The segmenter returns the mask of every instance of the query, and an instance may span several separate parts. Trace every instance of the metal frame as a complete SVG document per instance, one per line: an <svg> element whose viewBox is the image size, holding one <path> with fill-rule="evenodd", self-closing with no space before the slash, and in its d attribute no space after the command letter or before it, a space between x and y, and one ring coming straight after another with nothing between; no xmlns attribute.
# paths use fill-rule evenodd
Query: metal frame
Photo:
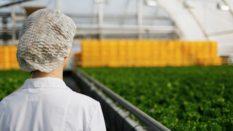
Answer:
<svg viewBox="0 0 233 131"><path fill-rule="evenodd" d="M142 23L142 1L140 0L138 0L138 13L137 11L138 15L137 13L138 17L137 15L138 29L138 39L142 39L141 31Z"/></svg>
<svg viewBox="0 0 233 131"><path fill-rule="evenodd" d="M105 94L113 100L120 104L121 106L131 113L138 119L147 126L149 131L169 131L169 129L164 126L146 114L124 99L109 89L99 82L92 78L90 76L78 69L74 69L77 75L86 79L95 86L99 89Z"/></svg>
<svg viewBox="0 0 233 131"><path fill-rule="evenodd" d="M16 42L15 43L16 37L16 36L15 32L16 34L15 29L16 17L15 13L14 6L11 6L11 15L12 21L11 19L12 29L12 42L13 46ZM15 0L11 0L13 4L14 1Z"/></svg>
<svg viewBox="0 0 233 131"><path fill-rule="evenodd" d="M187 9L195 20L196 22L199 26L206 38L206 39L210 41L210 38L203 24L202 23L195 14L191 8L187 8Z"/></svg>
<svg viewBox="0 0 233 131"><path fill-rule="evenodd" d="M99 30L98 28L99 34L99 39L103 39L103 32L102 34L103 22L104 18L103 11L103 3L99 3L98 6L98 18Z"/></svg>
<svg viewBox="0 0 233 131"><path fill-rule="evenodd" d="M6 7L18 4L30 1L34 1L32 0L20 0L16 1L12 0L11 3L5 4L0 6L0 8Z"/></svg>
<svg viewBox="0 0 233 131"><path fill-rule="evenodd" d="M123 25L124 23L126 17L127 19L127 13L129 8L128 8L130 4L131 0L127 0L126 2L126 6L124 10L125 10L125 13L120 24Z"/></svg>
<svg viewBox="0 0 233 131"><path fill-rule="evenodd" d="M232 16L233 16L233 7L230 1L228 0L223 0L224 3L228 6L229 6L230 11Z"/></svg>
<svg viewBox="0 0 233 131"><path fill-rule="evenodd" d="M177 28L174 27L176 26L169 26L143 25L143 19L153 20L153 19L165 21L171 21L171 19L167 17L163 16L143 16L142 11L143 7L142 9L143 0L136 0L138 8L137 14L127 14L127 11L128 13L130 8L129 8L132 3L132 0L128 0L127 2L126 0L126 6L122 9L125 13L121 15L116 16L108 15L104 15L104 11L103 4L106 4L104 3L99 3L97 4L93 2L94 4L93 9L96 8L98 9L93 11L98 11L97 15L95 14L84 15L80 14L76 15L73 14L67 15L74 18L85 19L90 19L90 24L77 24L77 33L75 38L78 39L120 39L121 37L124 39L159 39L160 37L163 39L179 39L179 35L175 35L177 34ZM18 43L17 37L16 34L18 28L16 24L16 22L25 20L27 16L20 16L15 13L15 5L12 5L11 8L11 27L8 28L12 35L12 45L14 45ZM109 25L104 24L104 20L109 20L111 21L116 19L117 21L119 18L119 24ZM126 25L126 20L133 20L137 19L137 23L134 24L136 25ZM60 9L61 9L62 0L56 0L56 4L55 8ZM95 18L99 22L95 23L93 23L93 22ZM11 0L12 4L13 3L17 0ZM27 1L34 1L32 0L24 0Z"/></svg>
<svg viewBox="0 0 233 131"><path fill-rule="evenodd" d="M56 9L61 10L61 0L56 0Z"/></svg>

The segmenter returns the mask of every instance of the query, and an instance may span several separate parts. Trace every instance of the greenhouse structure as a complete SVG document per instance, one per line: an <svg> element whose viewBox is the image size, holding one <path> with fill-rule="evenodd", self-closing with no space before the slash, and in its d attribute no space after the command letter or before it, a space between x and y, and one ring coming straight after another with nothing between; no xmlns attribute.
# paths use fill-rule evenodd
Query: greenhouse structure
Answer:
<svg viewBox="0 0 233 131"><path fill-rule="evenodd" d="M171 130L178 131L229 131L233 130L233 83L232 79L233 75L233 0L5 0L0 2L0 102L5 97L18 90L22 86L26 79L30 79L33 73L26 73L20 68L16 54L20 39L19 35L22 27L25 21L30 15L39 10L47 8L59 10L73 20L76 26L76 32L73 38L71 59L68 66L63 72L63 80L69 88L75 92L89 96L99 102L102 110L107 131L167 131Z"/></svg>

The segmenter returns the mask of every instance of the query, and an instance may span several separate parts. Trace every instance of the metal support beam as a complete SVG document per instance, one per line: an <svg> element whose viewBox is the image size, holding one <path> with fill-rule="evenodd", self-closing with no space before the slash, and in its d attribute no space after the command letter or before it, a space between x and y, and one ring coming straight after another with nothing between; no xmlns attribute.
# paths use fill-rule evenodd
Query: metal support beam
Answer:
<svg viewBox="0 0 233 131"><path fill-rule="evenodd" d="M22 3L31 1L33 0L18 0L20 1L15 1L17 2L13 1L10 3L2 5L0 5L0 8L11 6Z"/></svg>
<svg viewBox="0 0 233 131"><path fill-rule="evenodd" d="M98 6L98 18L99 32L99 39L103 39L103 32L102 34L103 22L104 17L103 14L103 3L99 3Z"/></svg>
<svg viewBox="0 0 233 131"><path fill-rule="evenodd" d="M189 40L193 41L200 40L205 40L207 39L204 34L200 27L188 11L188 10L185 9L183 5L183 2L179 0L156 0L158 5L166 12L167 12L170 17L173 20L175 27L176 25L179 30L179 36L181 40Z"/></svg>
<svg viewBox="0 0 233 131"><path fill-rule="evenodd" d="M126 18L127 18L127 14L131 0L127 0L126 3L125 12L124 10L125 13L122 19L120 24L123 25Z"/></svg>
<svg viewBox="0 0 233 131"><path fill-rule="evenodd" d="M56 0L56 9L61 10L61 0Z"/></svg>
<svg viewBox="0 0 233 131"><path fill-rule="evenodd" d="M3 24L2 29L3 33L2 31L2 36L3 44L7 45L8 41L9 37L8 39L8 34L7 29L8 31L7 26L8 21L7 20L7 16L3 16L2 19L2 26Z"/></svg>
<svg viewBox="0 0 233 131"><path fill-rule="evenodd" d="M125 19L129 20L133 20L137 19L138 15L136 14L129 14L117 15L105 14L104 16L104 20L111 20L109 21L115 20L113 21L117 20L122 19L120 20L125 20ZM78 18L93 19L98 17L96 16L98 15L94 14L96 10L94 6L93 9L93 14L65 14L73 18ZM158 16L154 15L156 16L143 16L143 21L144 19L149 20L164 20L171 21L171 19L169 17L165 16ZM120 8L119 10L121 10Z"/></svg>
<svg viewBox="0 0 233 131"><path fill-rule="evenodd" d="M16 36L15 25L16 21L15 23L16 19L15 21L16 16L15 13L15 9L14 5L12 6L11 7L11 17L12 21L11 19L12 29L12 45L15 45L16 43ZM15 0L11 0L13 4L14 1Z"/></svg>
<svg viewBox="0 0 233 131"><path fill-rule="evenodd" d="M158 16L158 13L160 9L161 8L157 6L155 11L155 15ZM152 22L152 26L156 20L157 22L157 19L154 19Z"/></svg>
<svg viewBox="0 0 233 131"><path fill-rule="evenodd" d="M188 8L187 10L188 10L195 20L196 22L199 26L203 33L207 39L208 40L210 40L210 38L205 28L202 23L195 14L192 9Z"/></svg>
<svg viewBox="0 0 233 131"><path fill-rule="evenodd" d="M126 39L127 37L127 35L131 35L136 36L137 39L139 34L143 35L148 34L149 31L151 36L155 35L157 36L161 34L162 35L167 35L175 33L176 29L174 26L144 26L146 25L142 26L141 27L140 33L138 30L138 25L130 25L126 26L116 25L105 25L101 28L101 32L105 37L106 40L108 38L106 37L110 35L113 36L125 36ZM87 24L86 25L82 24L76 24L77 27L79 27L76 33L76 36L85 36L82 38L87 38L91 36L96 36L94 37L99 38L99 25L95 25ZM130 36L129 38L131 38Z"/></svg>
<svg viewBox="0 0 233 131"><path fill-rule="evenodd" d="M20 22L20 20L23 21L28 17L24 16L19 16L15 15L15 20L19 20Z"/></svg>
<svg viewBox="0 0 233 131"><path fill-rule="evenodd" d="M142 36L140 32L141 32L142 20L142 2L141 4L142 0L138 0L138 13L137 11L138 15L137 17L138 27L138 39L142 39Z"/></svg>
<svg viewBox="0 0 233 131"><path fill-rule="evenodd" d="M230 1L228 0L224 0L222 1L226 3L225 4L229 6L230 11L233 17L233 7Z"/></svg>
<svg viewBox="0 0 233 131"><path fill-rule="evenodd" d="M95 20L97 17L97 15L95 14L97 6L96 7L96 3L93 3L92 9L94 10L92 10L93 14L92 14L88 17L85 18L91 18L91 19L90 23L93 24L95 24ZM78 16L76 17L80 18L82 17ZM85 16L87 16L86 14Z"/></svg>

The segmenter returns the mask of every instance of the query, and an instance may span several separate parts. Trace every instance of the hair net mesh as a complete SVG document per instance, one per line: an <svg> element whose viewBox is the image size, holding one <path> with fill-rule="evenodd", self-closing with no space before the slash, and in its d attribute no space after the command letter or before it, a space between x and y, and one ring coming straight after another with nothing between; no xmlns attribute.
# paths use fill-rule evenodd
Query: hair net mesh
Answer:
<svg viewBox="0 0 233 131"><path fill-rule="evenodd" d="M76 26L72 19L62 13L61 11L53 9L42 9L35 12L28 17L24 23L21 30L19 37L19 41L17 51L17 60L21 69L29 72L38 70L42 72L47 72L47 73L51 72L58 67L63 63L65 57L68 56L70 48L72 47L73 38L75 34L76 30Z"/></svg>

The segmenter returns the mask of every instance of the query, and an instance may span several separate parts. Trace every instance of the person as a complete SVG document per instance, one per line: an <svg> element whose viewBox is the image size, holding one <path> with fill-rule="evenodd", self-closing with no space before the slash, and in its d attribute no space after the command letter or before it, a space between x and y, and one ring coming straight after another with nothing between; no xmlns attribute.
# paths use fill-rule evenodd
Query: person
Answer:
<svg viewBox="0 0 233 131"><path fill-rule="evenodd" d="M21 69L32 73L32 78L26 80L23 86L18 90L3 99L0 104L0 131L106 131L103 115L101 108L100 103L89 97L72 91L71 89L67 87L63 80L63 71L66 67L69 61L71 54L71 49L74 36L76 32L76 26L72 19L62 13L61 11L53 9L42 9L35 12L28 17L24 23L20 32L17 50L17 59Z"/></svg>

